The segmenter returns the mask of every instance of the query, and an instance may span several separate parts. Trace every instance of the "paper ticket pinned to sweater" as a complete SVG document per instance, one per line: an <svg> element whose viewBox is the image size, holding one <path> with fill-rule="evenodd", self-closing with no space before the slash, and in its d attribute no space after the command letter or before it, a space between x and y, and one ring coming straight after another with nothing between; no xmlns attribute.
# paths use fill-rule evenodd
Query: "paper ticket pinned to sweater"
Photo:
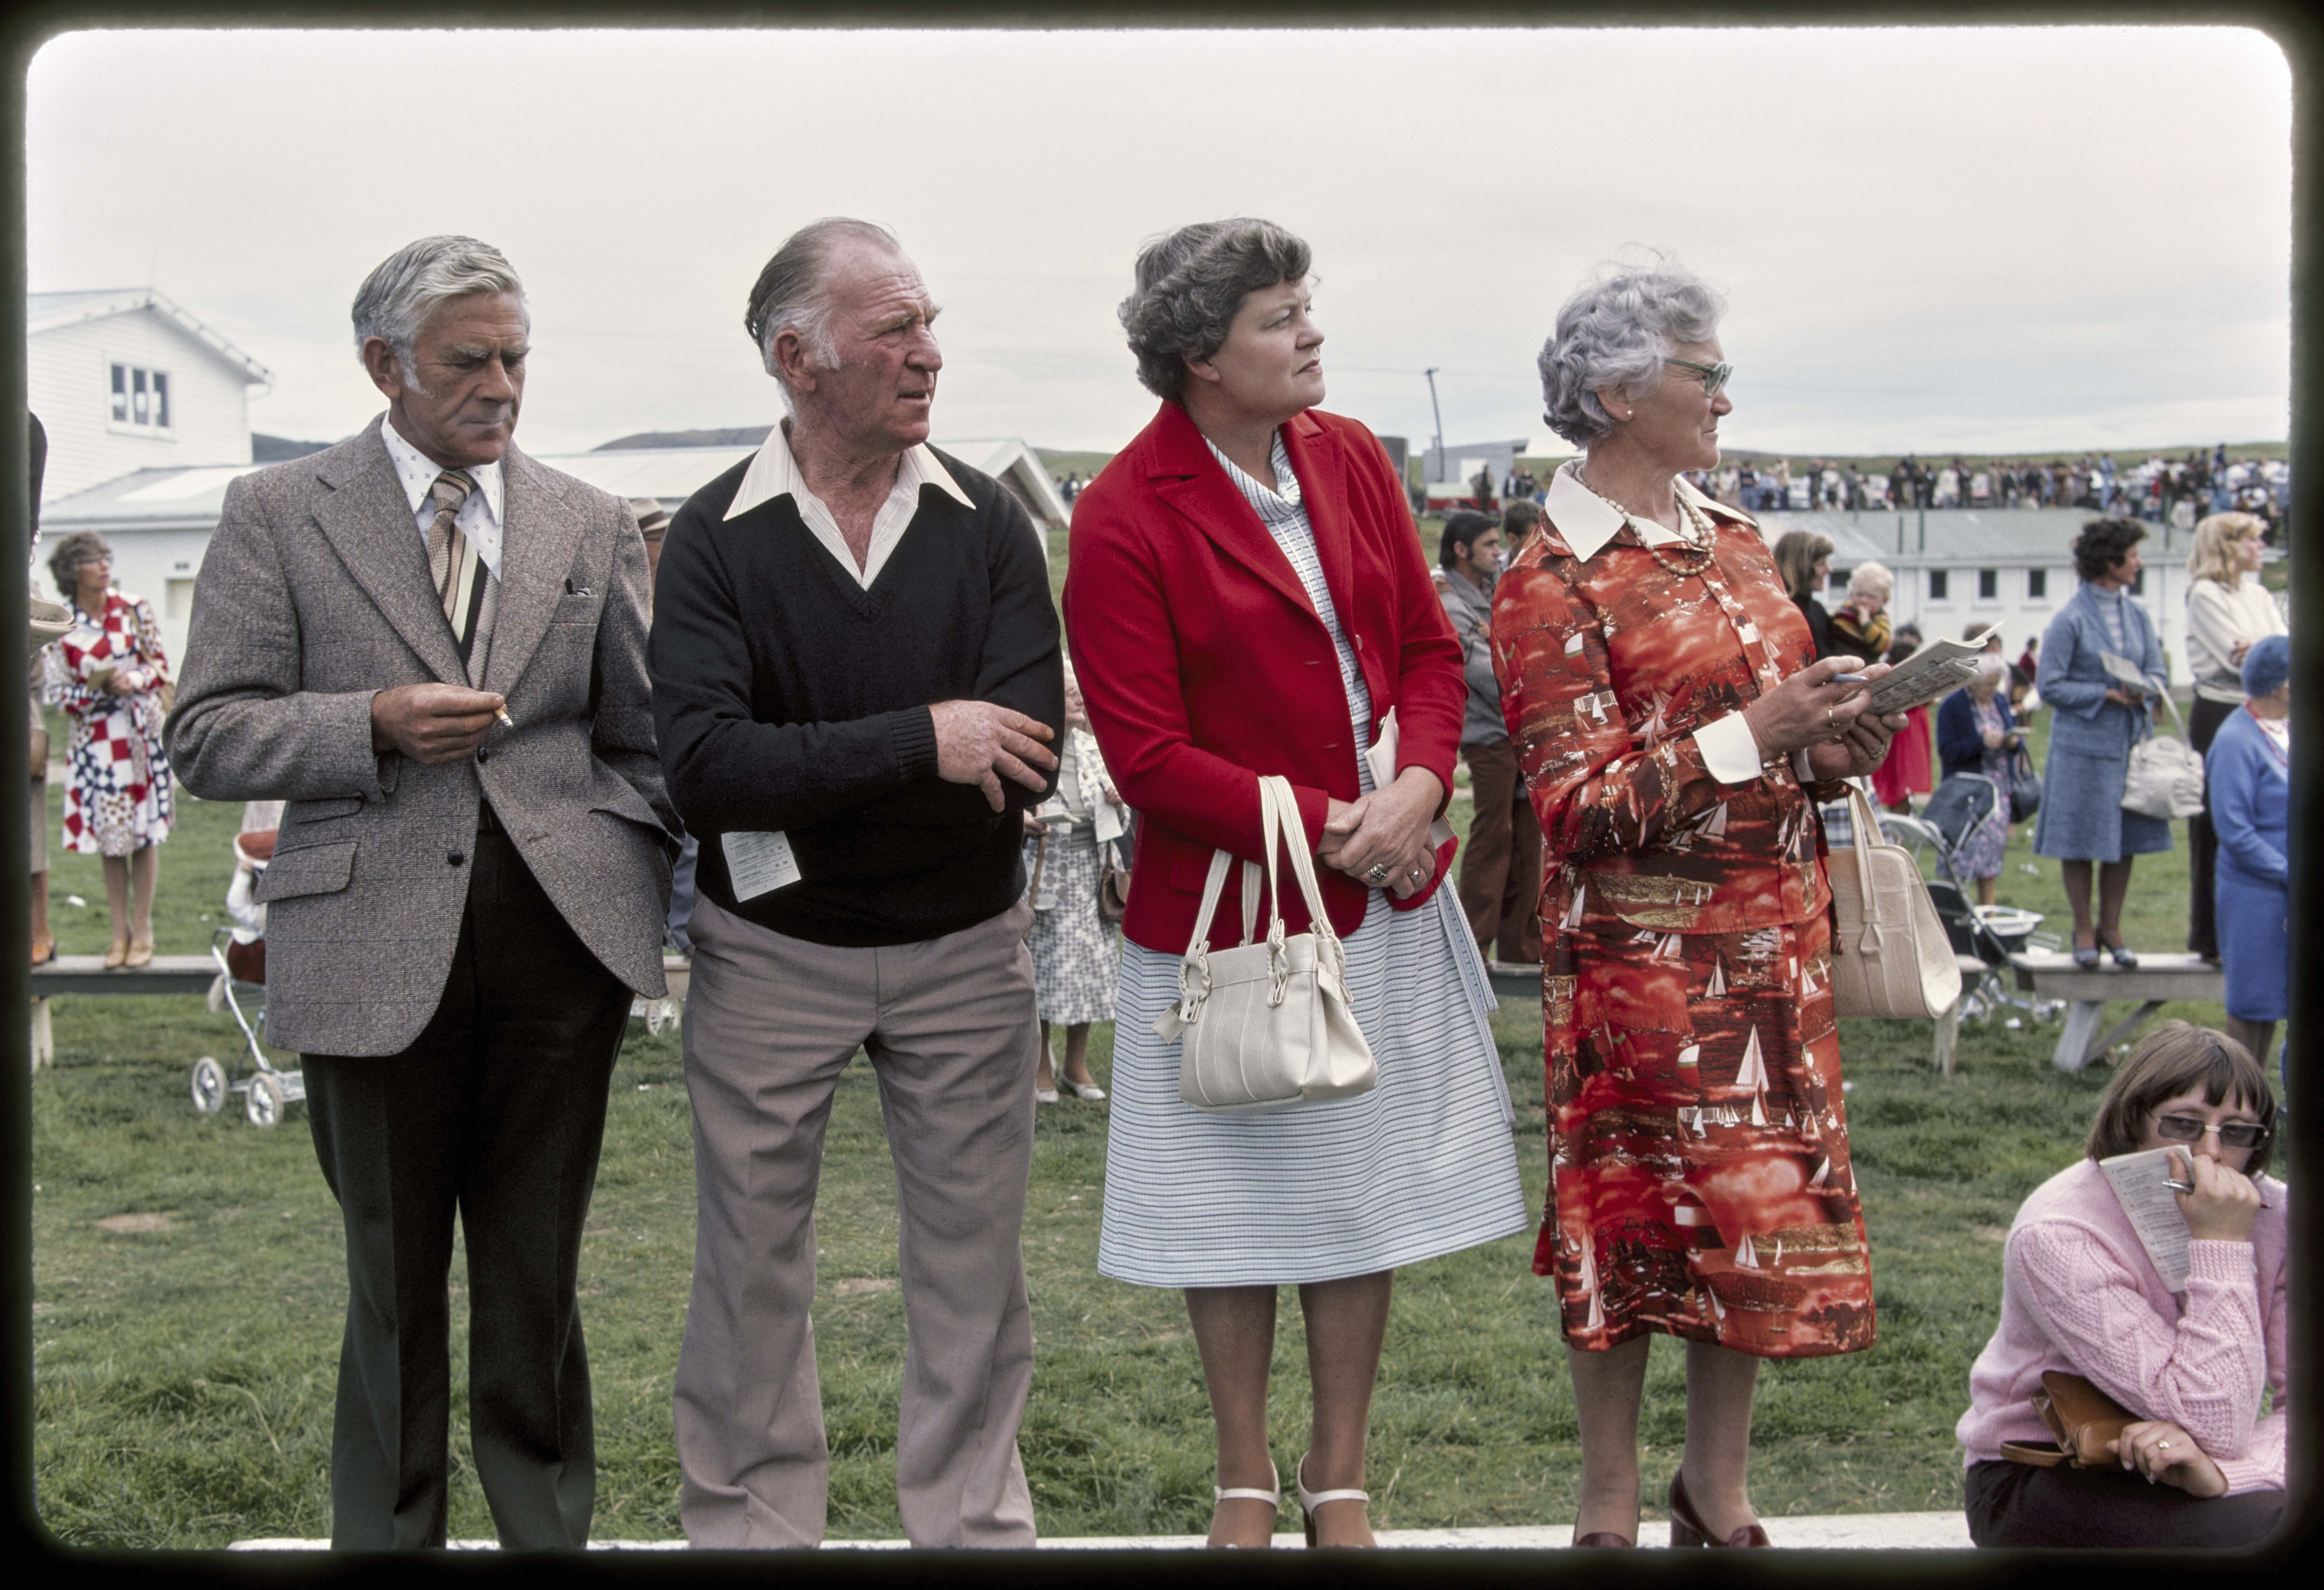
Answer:
<svg viewBox="0 0 2324 1590"><path fill-rule="evenodd" d="M2166 1184L2172 1174L2169 1148L2128 1153L2098 1161L2100 1166L2167 1291L2177 1292L2186 1289L2190 1271L2189 1230L2174 1190Z"/></svg>
<svg viewBox="0 0 2324 1590"><path fill-rule="evenodd" d="M730 832L721 835L721 844L736 902L743 902L798 882L802 878L786 834L781 832Z"/></svg>

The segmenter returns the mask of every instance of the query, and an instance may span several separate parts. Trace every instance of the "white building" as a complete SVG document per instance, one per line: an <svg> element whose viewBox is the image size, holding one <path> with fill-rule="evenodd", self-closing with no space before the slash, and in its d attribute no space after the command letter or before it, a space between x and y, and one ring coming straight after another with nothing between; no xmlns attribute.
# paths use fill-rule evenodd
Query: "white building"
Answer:
<svg viewBox="0 0 2324 1590"><path fill-rule="evenodd" d="M160 292L148 288L27 294L27 389L29 406L43 423L49 447L43 482L43 505L140 470L247 463L252 456L248 404L254 388L263 392L273 379L265 368Z"/></svg>
<svg viewBox="0 0 2324 1590"><path fill-rule="evenodd" d="M1838 607L1856 566L1876 559L1894 574L1896 586L1887 609L1895 623L1915 623L1925 639L1960 639L1970 625L1999 624L2004 634L2004 654L2014 661L2028 639L2039 637L2079 585L2070 548L2091 512L2077 509L1997 509L1988 510L1766 511L1755 514L1769 544L1793 529L1828 537L1834 544L1826 607ZM2158 626L2174 684L2189 685L2184 633L2190 531L2151 524L2140 549L2144 569L2131 591Z"/></svg>

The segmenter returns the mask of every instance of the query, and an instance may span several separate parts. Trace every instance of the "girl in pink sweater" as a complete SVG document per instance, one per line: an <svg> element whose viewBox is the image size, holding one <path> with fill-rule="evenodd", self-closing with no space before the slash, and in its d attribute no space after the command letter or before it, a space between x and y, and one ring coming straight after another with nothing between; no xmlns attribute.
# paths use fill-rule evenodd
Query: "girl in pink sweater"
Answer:
<svg viewBox="0 0 2324 1590"><path fill-rule="evenodd" d="M2280 1521L2284 1499L2288 1266L2285 1186L2264 1175L2273 1145L2275 1106L2263 1071L2243 1046L2220 1034L2172 1021L2155 1030L2120 1067L2101 1102L2083 1161L2049 1180L2024 1201L2006 1240L2000 1323L1970 1372L1972 1405L1956 1428L1966 1452L1966 1507L1971 1537L1981 1547L2227 1547L2259 1541ZM2045 1370L2080 1374L2138 1418L2112 1446L2118 1466L2042 1468L2005 1459L2003 1442L2047 1443L2050 1435L2031 1404ZM2120 1153L2169 1147L2189 1233L2190 1273L2183 1291L2167 1291L2097 1161Z"/></svg>

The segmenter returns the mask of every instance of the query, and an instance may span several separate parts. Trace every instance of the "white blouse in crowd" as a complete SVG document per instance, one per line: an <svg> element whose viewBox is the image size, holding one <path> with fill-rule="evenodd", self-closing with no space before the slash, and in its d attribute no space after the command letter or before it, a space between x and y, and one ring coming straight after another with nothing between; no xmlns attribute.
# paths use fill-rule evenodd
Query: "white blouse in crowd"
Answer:
<svg viewBox="0 0 2324 1590"><path fill-rule="evenodd" d="M2287 621L2273 593L2264 587L2255 573L2243 572L2233 587L2205 577L2190 580L2187 598L2187 649L2197 696L2215 702L2232 704L2245 701L2239 664L2230 660L2236 639L2254 642L2271 635L2288 633Z"/></svg>

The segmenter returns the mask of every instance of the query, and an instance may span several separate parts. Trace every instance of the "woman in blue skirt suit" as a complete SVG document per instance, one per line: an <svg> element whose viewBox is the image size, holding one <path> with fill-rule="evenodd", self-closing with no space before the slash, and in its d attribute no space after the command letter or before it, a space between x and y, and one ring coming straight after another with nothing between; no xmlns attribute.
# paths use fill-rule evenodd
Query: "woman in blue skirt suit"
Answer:
<svg viewBox="0 0 2324 1590"><path fill-rule="evenodd" d="M2289 640L2278 634L2260 639L2246 654L2242 670L2247 701L2222 722L2207 756L2207 782L2218 843L2215 875L2219 943L2225 971L2228 1031L2264 1066L2277 1024L2289 1013Z"/></svg>
<svg viewBox="0 0 2324 1590"><path fill-rule="evenodd" d="M2146 529L2135 519L2103 518L2088 521L2072 547L2080 586L2051 623L2043 637L2035 681L2040 698L2053 711L2034 851L2061 862L2062 881L2074 918L2073 959L2078 966L2096 967L2103 946L2126 970L2138 964L2121 937L2120 922L2135 856L2172 848L2169 823L2122 809L2130 750L2149 731L2151 712L2167 685L2166 664L2154 621L2128 591L2142 568L2137 545ZM2125 685L2107 670L2102 653L2127 659L2147 681L2144 692ZM2092 865L2098 866L2097 907L2092 909Z"/></svg>

